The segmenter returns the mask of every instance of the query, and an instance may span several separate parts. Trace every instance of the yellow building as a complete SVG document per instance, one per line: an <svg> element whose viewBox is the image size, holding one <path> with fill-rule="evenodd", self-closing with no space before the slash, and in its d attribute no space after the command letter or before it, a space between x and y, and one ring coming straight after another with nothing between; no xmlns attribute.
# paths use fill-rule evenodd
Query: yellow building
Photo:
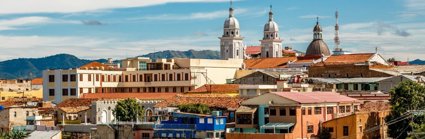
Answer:
<svg viewBox="0 0 425 139"><path fill-rule="evenodd" d="M323 125L324 128L328 128L331 134L331 139L379 139L379 138L383 139L387 138L387 126L382 126L385 122L385 118L389 113L388 109L383 111L375 112L365 111L361 112L357 112L347 116L334 119L324 122Z"/></svg>
<svg viewBox="0 0 425 139"><path fill-rule="evenodd" d="M0 91L0 102L6 101L12 98L38 98L42 99L43 95L43 90L41 89L37 89L39 90L22 91L10 91L12 92L6 91Z"/></svg>

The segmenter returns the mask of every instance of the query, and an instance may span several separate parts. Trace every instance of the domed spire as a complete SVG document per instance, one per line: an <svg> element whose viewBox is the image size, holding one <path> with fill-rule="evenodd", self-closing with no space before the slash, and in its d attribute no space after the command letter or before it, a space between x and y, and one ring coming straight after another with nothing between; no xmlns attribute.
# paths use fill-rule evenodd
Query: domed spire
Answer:
<svg viewBox="0 0 425 139"><path fill-rule="evenodd" d="M270 5L269 17L269 21L273 21L273 14L272 9L272 5Z"/></svg>
<svg viewBox="0 0 425 139"><path fill-rule="evenodd" d="M316 24L313 30L314 35L313 36L314 40L318 39L322 39L322 31L321 27L319 23L319 16L318 18L317 16L316 21L317 19Z"/></svg>

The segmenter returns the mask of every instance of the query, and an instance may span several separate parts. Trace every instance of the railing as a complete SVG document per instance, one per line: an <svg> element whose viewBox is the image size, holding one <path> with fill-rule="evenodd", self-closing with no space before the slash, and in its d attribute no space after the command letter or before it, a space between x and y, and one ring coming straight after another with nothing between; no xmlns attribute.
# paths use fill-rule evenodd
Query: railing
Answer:
<svg viewBox="0 0 425 139"><path fill-rule="evenodd" d="M156 124L154 128L157 129L195 129L195 124Z"/></svg>

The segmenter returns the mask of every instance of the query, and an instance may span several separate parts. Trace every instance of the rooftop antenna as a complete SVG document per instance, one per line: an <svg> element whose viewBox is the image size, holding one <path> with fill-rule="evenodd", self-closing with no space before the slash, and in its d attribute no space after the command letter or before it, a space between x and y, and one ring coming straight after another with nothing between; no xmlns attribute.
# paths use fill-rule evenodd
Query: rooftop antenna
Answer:
<svg viewBox="0 0 425 139"><path fill-rule="evenodd" d="M375 53L378 53L378 46L376 46L375 49Z"/></svg>
<svg viewBox="0 0 425 139"><path fill-rule="evenodd" d="M336 22L335 27L335 35L334 39L335 47L335 51L340 51L339 44L340 46L339 31L339 26L338 22L339 14L337 10L335 13Z"/></svg>

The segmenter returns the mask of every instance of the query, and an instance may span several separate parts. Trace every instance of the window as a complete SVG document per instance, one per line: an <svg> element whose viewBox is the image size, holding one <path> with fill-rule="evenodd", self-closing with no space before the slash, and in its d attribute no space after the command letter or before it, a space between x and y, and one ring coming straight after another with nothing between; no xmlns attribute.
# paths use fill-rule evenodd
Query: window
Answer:
<svg viewBox="0 0 425 139"><path fill-rule="evenodd" d="M345 106L339 106L339 112L341 113L345 113Z"/></svg>
<svg viewBox="0 0 425 139"><path fill-rule="evenodd" d="M165 81L165 74L161 74L161 81Z"/></svg>
<svg viewBox="0 0 425 139"><path fill-rule="evenodd" d="M178 73L177 76L177 81L180 81L181 79L181 74Z"/></svg>
<svg viewBox="0 0 425 139"><path fill-rule="evenodd" d="M80 94L83 93L83 88L79 88L79 92Z"/></svg>
<svg viewBox="0 0 425 139"><path fill-rule="evenodd" d="M351 110L350 106L346 106L346 112L351 112Z"/></svg>
<svg viewBox="0 0 425 139"><path fill-rule="evenodd" d="M136 75L133 75L133 77L132 81L135 82L136 82L136 78L137 80Z"/></svg>
<svg viewBox="0 0 425 139"><path fill-rule="evenodd" d="M83 81L84 74L80 74L80 81Z"/></svg>
<svg viewBox="0 0 425 139"><path fill-rule="evenodd" d="M219 119L215 119L215 125L219 125L220 124Z"/></svg>
<svg viewBox="0 0 425 139"><path fill-rule="evenodd" d="M349 134L349 127L347 126L343 126L343 136L348 136Z"/></svg>
<svg viewBox="0 0 425 139"><path fill-rule="evenodd" d="M142 133L142 139L149 139L150 138L150 134L148 133Z"/></svg>
<svg viewBox="0 0 425 139"><path fill-rule="evenodd" d="M220 118L220 124L225 124L224 119L223 117L221 120Z"/></svg>
<svg viewBox="0 0 425 139"><path fill-rule="evenodd" d="M334 128L333 127L329 127L328 130L330 132L334 132Z"/></svg>
<svg viewBox="0 0 425 139"><path fill-rule="evenodd" d="M322 111L321 107L316 107L314 108L316 116L317 114L321 114L322 112L320 111Z"/></svg>
<svg viewBox="0 0 425 139"><path fill-rule="evenodd" d="M54 75L49 75L49 82L55 82L55 80L54 77L55 79Z"/></svg>
<svg viewBox="0 0 425 139"><path fill-rule="evenodd" d="M128 82L129 81L128 76L129 75L125 75L125 82Z"/></svg>
<svg viewBox="0 0 425 139"><path fill-rule="evenodd" d="M291 107L289 112L290 114L288 115L292 116L295 116L296 114L296 108L295 107Z"/></svg>
<svg viewBox="0 0 425 139"><path fill-rule="evenodd" d="M88 88L88 93L92 93L92 88Z"/></svg>
<svg viewBox="0 0 425 139"><path fill-rule="evenodd" d="M203 118L200 118L199 121L200 124L203 124L205 122Z"/></svg>
<svg viewBox="0 0 425 139"><path fill-rule="evenodd" d="M55 90L53 89L49 89L49 96L55 96Z"/></svg>
<svg viewBox="0 0 425 139"><path fill-rule="evenodd" d="M280 108L279 110L280 116L286 116L286 108Z"/></svg>
<svg viewBox="0 0 425 139"><path fill-rule="evenodd" d="M214 133L212 132L207 132L207 138L214 138Z"/></svg>
<svg viewBox="0 0 425 139"><path fill-rule="evenodd" d="M68 82L68 77L70 77L66 74L65 74L63 75L62 76L62 82Z"/></svg>
<svg viewBox="0 0 425 139"><path fill-rule="evenodd" d="M96 81L99 81L99 74L96 74Z"/></svg>
<svg viewBox="0 0 425 139"><path fill-rule="evenodd" d="M14 117L17 117L17 112L15 110L14 115Z"/></svg>
<svg viewBox="0 0 425 139"><path fill-rule="evenodd" d="M271 116L275 116L276 114L276 109L272 108L270 108L270 113L269 111L270 115Z"/></svg>
<svg viewBox="0 0 425 139"><path fill-rule="evenodd" d="M208 118L207 121L208 124L212 124L213 123L213 119L212 118Z"/></svg>
<svg viewBox="0 0 425 139"><path fill-rule="evenodd" d="M333 114L334 112L333 107L327 107L326 110L327 111L326 114Z"/></svg>
<svg viewBox="0 0 425 139"><path fill-rule="evenodd" d="M313 133L314 127L313 125L308 125L307 128L307 133Z"/></svg>
<svg viewBox="0 0 425 139"><path fill-rule="evenodd" d="M158 81L158 75L156 74L154 74L154 81Z"/></svg>
<svg viewBox="0 0 425 139"><path fill-rule="evenodd" d="M91 81L91 76L92 75L88 74L88 81Z"/></svg>
<svg viewBox="0 0 425 139"><path fill-rule="evenodd" d="M308 109L308 115L312 115L312 108L310 106Z"/></svg>
<svg viewBox="0 0 425 139"><path fill-rule="evenodd" d="M186 81L189 80L189 74L187 73L185 73L185 79Z"/></svg>
<svg viewBox="0 0 425 139"><path fill-rule="evenodd" d="M358 111L358 106L356 104L354 107L354 111Z"/></svg>
<svg viewBox="0 0 425 139"><path fill-rule="evenodd" d="M64 96L68 96L68 89L62 89L62 95Z"/></svg>
<svg viewBox="0 0 425 139"><path fill-rule="evenodd" d="M29 111L26 111L26 116L29 116Z"/></svg>
<svg viewBox="0 0 425 139"><path fill-rule="evenodd" d="M70 95L72 96L76 96L76 89L75 88L71 88L70 91Z"/></svg>
<svg viewBox="0 0 425 139"><path fill-rule="evenodd" d="M70 76L70 80L71 82L75 82L76 80L76 75L75 74L71 74Z"/></svg>
<svg viewBox="0 0 425 139"><path fill-rule="evenodd" d="M302 115L305 115L306 113L306 112L305 108L302 108L301 112L302 110Z"/></svg>

